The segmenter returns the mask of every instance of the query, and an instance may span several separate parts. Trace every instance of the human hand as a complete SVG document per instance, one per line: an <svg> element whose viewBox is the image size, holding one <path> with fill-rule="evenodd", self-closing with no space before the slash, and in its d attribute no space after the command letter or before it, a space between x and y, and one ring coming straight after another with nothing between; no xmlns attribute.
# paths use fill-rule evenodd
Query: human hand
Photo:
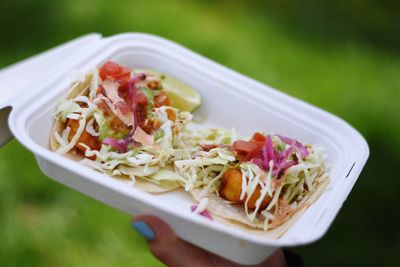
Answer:
<svg viewBox="0 0 400 267"><path fill-rule="evenodd" d="M132 224L132 225L140 234L146 238L150 250L155 257L168 266L173 267L184 267L188 266L197 267L212 267L216 266L221 267L235 267L244 266L232 262L219 256L213 254L205 250L195 246L179 238L167 223L156 217L149 215L136 216ZM279 249L263 262L257 265L259 267L282 267L287 266L282 249Z"/></svg>

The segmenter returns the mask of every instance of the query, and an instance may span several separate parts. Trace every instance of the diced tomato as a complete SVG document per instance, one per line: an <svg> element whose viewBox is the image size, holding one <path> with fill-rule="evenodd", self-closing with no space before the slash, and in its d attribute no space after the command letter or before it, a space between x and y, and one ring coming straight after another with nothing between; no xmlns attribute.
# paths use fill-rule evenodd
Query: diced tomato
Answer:
<svg viewBox="0 0 400 267"><path fill-rule="evenodd" d="M129 88L129 83L130 85L129 78L128 80L122 81L120 82L119 89L120 92L127 92Z"/></svg>
<svg viewBox="0 0 400 267"><path fill-rule="evenodd" d="M261 134L256 132L249 141L239 140L233 143L232 148L239 160L244 161L251 161L255 159L262 159L263 155L262 154L262 149L265 143L265 136Z"/></svg>
<svg viewBox="0 0 400 267"><path fill-rule="evenodd" d="M254 150L256 150L258 149L258 145L255 143L248 141L238 140L240 141L235 141L232 146L234 151L236 151L248 153Z"/></svg>
<svg viewBox="0 0 400 267"><path fill-rule="evenodd" d="M131 103L130 94L129 96L129 91L127 89L121 88L121 87L120 85L118 92L119 96L123 99L124 99L125 102L129 104Z"/></svg>
<svg viewBox="0 0 400 267"><path fill-rule="evenodd" d="M168 97L167 97L166 93L162 91L160 94L155 97L154 102L154 106L157 108L163 106L170 106L172 104Z"/></svg>
<svg viewBox="0 0 400 267"><path fill-rule="evenodd" d="M260 142L265 142L265 138L266 140L265 136L260 133L256 132L257 133L254 133L251 139L251 141Z"/></svg>
<svg viewBox="0 0 400 267"><path fill-rule="evenodd" d="M126 67L121 66L111 61L108 61L102 65L100 69L99 74L102 80L104 80L108 78L112 78L116 80L117 82L122 83L130 79L131 73L131 69Z"/></svg>
<svg viewBox="0 0 400 267"><path fill-rule="evenodd" d="M251 142L242 140L237 140L239 141L235 141L232 146L232 150L233 150L240 161L247 161L248 159L248 154L253 151L257 150L258 148L257 144L255 144Z"/></svg>
<svg viewBox="0 0 400 267"><path fill-rule="evenodd" d="M152 81L148 83L148 87L151 89L155 90L155 89L159 88L160 85L158 81Z"/></svg>
<svg viewBox="0 0 400 267"><path fill-rule="evenodd" d="M120 73L112 76L117 82L121 83L125 83L130 79L131 75L131 69L124 67L120 70Z"/></svg>
<svg viewBox="0 0 400 267"><path fill-rule="evenodd" d="M102 65L99 71L99 74L102 80L106 80L107 77L112 77L115 75L119 75L120 73L120 69L121 67L117 64L114 63L110 61L108 61Z"/></svg>
<svg viewBox="0 0 400 267"><path fill-rule="evenodd" d="M245 161L246 159L246 161L250 161L253 160L251 159L262 158L262 150L260 149L256 149L251 151L246 155Z"/></svg>

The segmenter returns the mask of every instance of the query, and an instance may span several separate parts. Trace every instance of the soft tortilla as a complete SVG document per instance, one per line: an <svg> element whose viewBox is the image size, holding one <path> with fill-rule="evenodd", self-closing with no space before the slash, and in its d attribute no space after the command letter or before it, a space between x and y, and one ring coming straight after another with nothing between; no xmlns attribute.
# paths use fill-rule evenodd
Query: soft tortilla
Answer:
<svg viewBox="0 0 400 267"><path fill-rule="evenodd" d="M87 94L89 91L91 81L92 77L92 74L87 74L84 81L75 83L68 92L66 98L68 100L70 100L78 96ZM52 151L56 151L59 147L59 143L57 141L55 137L55 132L61 133L64 129L65 128L65 124L61 121L59 120L55 120L54 126L51 132L50 141L50 147ZM71 158L76 159L78 155L73 155L74 156ZM68 155L71 157L72 155Z"/></svg>
<svg viewBox="0 0 400 267"><path fill-rule="evenodd" d="M148 181L137 176L134 183L134 187L142 191L154 194L164 193L170 191L174 190L180 187L180 185L179 184L173 185L165 185L161 186L157 184ZM125 176L113 176L113 178L115 178L122 182L127 184L131 184L132 180L128 177L124 175Z"/></svg>

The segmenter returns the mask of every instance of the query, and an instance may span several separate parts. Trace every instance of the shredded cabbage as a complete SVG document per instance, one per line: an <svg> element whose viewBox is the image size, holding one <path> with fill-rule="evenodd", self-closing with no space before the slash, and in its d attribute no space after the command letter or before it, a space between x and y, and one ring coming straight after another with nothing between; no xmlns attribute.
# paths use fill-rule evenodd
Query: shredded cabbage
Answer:
<svg viewBox="0 0 400 267"><path fill-rule="evenodd" d="M207 152L201 150L193 153L190 159L175 161L175 171L186 179L185 190L189 191L197 187L204 188L199 197L206 197L210 194L218 194L220 180L227 169L238 167L242 173L242 180L240 198L244 203L245 212L248 220L252 222L256 219L264 218L264 229L268 229L284 221L283 217L292 215L295 210L301 207L301 203L305 202L305 197L315 190L326 179L324 161L325 157L321 147L308 145L304 146L299 141L293 141L293 149L278 136L272 136L272 142L278 152L268 151L271 159L268 163L267 170L262 169L257 165L249 161L239 163L231 151L224 147L216 147ZM189 142L195 146L220 144L222 142L234 139L231 132L221 129L214 129L189 133ZM293 165L286 169L282 177L277 177L274 158L271 153L283 153L289 160L298 159L298 163ZM249 200L259 185L261 189L259 198L255 201L255 209L248 209ZM265 209L260 209L262 201L268 196L270 201ZM296 147L306 148L307 152L301 150ZM287 141L292 139L284 139Z"/></svg>
<svg viewBox="0 0 400 267"><path fill-rule="evenodd" d="M197 206L193 212L193 213L198 214L199 214L206 210L209 199L207 198L202 198L200 202Z"/></svg>
<svg viewBox="0 0 400 267"><path fill-rule="evenodd" d="M72 114L81 113L83 110L76 102L68 100L60 100L62 101L58 102L56 109L56 117L62 121L63 122L65 122L68 117L66 117L70 114Z"/></svg>

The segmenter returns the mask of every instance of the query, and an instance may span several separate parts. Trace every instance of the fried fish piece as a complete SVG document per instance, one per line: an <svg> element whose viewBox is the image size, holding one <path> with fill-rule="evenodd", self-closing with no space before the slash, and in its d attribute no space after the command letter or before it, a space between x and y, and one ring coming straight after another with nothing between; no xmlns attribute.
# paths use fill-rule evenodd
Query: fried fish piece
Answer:
<svg viewBox="0 0 400 267"><path fill-rule="evenodd" d="M242 173L240 169L236 168L229 168L224 174L221 180L219 191L220 196L225 199L234 203L240 204L244 206L247 198L247 194L241 201L240 196L242 192ZM261 190L260 185L257 185L256 189L250 197L249 201L247 203L247 207L251 209L256 209L256 201L260 198ZM263 200L260 206L260 210L265 209L271 200L271 196L266 196Z"/></svg>

